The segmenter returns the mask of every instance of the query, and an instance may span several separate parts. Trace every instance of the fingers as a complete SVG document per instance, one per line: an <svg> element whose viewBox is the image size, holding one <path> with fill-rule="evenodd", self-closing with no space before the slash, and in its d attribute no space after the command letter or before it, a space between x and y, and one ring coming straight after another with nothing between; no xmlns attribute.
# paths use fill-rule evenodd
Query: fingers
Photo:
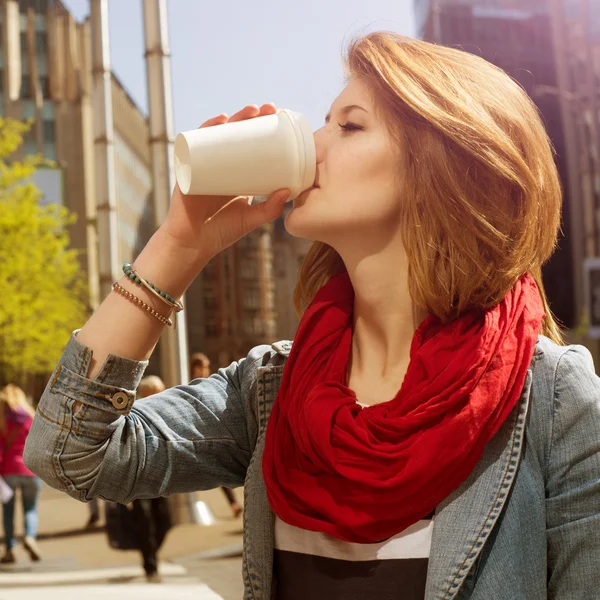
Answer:
<svg viewBox="0 0 600 600"><path fill-rule="evenodd" d="M286 202L290 196L290 190L282 189L272 194L267 201L255 206L250 206L246 214L246 223L250 230L272 221L280 217L283 211Z"/></svg>
<svg viewBox="0 0 600 600"><path fill-rule="evenodd" d="M235 231L233 235L236 240L262 225L272 221L281 216L285 203L290 195L290 190L279 190L270 196L267 202L255 206L248 204L248 197L238 197L223 206L211 220L216 224L217 220L221 224L229 223Z"/></svg>
<svg viewBox="0 0 600 600"><path fill-rule="evenodd" d="M274 103L267 103L263 104L260 108L260 115L258 116L265 116L277 113L277 109Z"/></svg>
<svg viewBox="0 0 600 600"><path fill-rule="evenodd" d="M209 127L223 124L228 122L228 118L227 114L223 113L219 115L208 120L203 123L200 127L201 128Z"/></svg>
<svg viewBox="0 0 600 600"><path fill-rule="evenodd" d="M241 121L261 116L265 116L275 114L277 113L277 107L272 103L265 103L260 108L256 105L248 105L236 113L231 117L229 117L224 113L210 119L203 123L199 128L209 127L223 124L229 122L234 122Z"/></svg>
<svg viewBox="0 0 600 600"><path fill-rule="evenodd" d="M229 122L234 122L241 121L253 118L259 116L260 110L257 105L248 105L238 112L233 115L229 120Z"/></svg>

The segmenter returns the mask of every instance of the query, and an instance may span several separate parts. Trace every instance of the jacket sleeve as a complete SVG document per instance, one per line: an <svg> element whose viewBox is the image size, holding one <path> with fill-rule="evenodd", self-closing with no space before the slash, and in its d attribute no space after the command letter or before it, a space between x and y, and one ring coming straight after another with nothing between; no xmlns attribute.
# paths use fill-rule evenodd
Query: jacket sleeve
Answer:
<svg viewBox="0 0 600 600"><path fill-rule="evenodd" d="M265 346L254 349L247 358L233 364L207 379L196 380L190 384L176 387L134 403L135 391L148 364L110 355L93 381L86 377L92 353L90 349L78 342L75 331L40 401L25 448L24 458L27 467L47 483L83 501L96 497L126 503L136 498L148 498L221 486L235 487L243 484L256 436L256 417L252 405L256 382L256 368L270 349ZM75 402L83 403L74 413Z"/></svg>
<svg viewBox="0 0 600 600"><path fill-rule="evenodd" d="M595 596L600 587L600 379L595 375L593 362L586 348L574 346L562 355L556 367L551 443L549 447L546 496L548 555L548 598L554 600L586 600Z"/></svg>

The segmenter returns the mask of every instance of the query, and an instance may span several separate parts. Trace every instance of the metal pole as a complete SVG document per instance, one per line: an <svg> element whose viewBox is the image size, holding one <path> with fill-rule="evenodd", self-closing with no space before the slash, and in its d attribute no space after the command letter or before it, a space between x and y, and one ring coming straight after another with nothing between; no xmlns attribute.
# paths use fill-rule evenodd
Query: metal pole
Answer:
<svg viewBox="0 0 600 600"><path fill-rule="evenodd" d="M114 154L114 127L109 53L108 14L107 0L91 0L92 52L95 141L97 214L100 285L101 296L106 297L110 292L113 281L119 279L118 248L118 226L115 161Z"/></svg>
<svg viewBox="0 0 600 600"><path fill-rule="evenodd" d="M96 310L100 303L100 281L98 257L98 231L97 208L94 169L95 156L94 139L94 111L92 97L93 82L91 50L91 25L89 16L85 21L77 26L82 65L81 76L81 88L80 102L82 130L82 157L84 166L83 173L83 190L85 201L86 229L86 238L89 302L92 310Z"/></svg>
<svg viewBox="0 0 600 600"><path fill-rule="evenodd" d="M143 0L149 108L150 140L153 172L155 223L157 227L164 222L175 183L173 149L173 114L166 0ZM162 333L160 350L161 374L168 387L189 382L187 335L185 313L179 313L177 329L168 328Z"/></svg>
<svg viewBox="0 0 600 600"><path fill-rule="evenodd" d="M550 6L555 66L563 132L565 144L568 175L569 207L571 226L571 236L572 260L574 279L574 311L575 323L579 324L583 315L583 260L584 256L583 245L584 238L581 205L581 186L578 157L579 153L573 112L571 104L572 98L569 87L569 79L566 48L564 38L564 18L562 0L550 0Z"/></svg>

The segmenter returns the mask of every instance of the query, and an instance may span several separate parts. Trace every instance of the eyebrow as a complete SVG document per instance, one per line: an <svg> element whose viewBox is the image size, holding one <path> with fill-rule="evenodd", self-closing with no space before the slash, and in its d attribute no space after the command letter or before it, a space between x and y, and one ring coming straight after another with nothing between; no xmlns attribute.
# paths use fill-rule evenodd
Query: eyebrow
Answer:
<svg viewBox="0 0 600 600"><path fill-rule="evenodd" d="M346 115L353 110L356 109L362 110L364 112L368 112L367 110L362 107L358 105L350 105L345 107L340 110L340 113L345 116ZM331 119L331 113L328 113L325 118L325 124L329 123Z"/></svg>

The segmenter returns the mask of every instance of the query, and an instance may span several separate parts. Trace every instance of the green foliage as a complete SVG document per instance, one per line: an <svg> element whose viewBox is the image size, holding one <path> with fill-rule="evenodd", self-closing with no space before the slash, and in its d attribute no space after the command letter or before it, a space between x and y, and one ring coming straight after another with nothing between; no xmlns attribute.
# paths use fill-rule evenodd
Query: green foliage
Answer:
<svg viewBox="0 0 600 600"><path fill-rule="evenodd" d="M50 373L58 360L72 330L83 323L87 314L85 278L78 259L78 251L69 248L68 226L77 218L64 207L55 205L40 206L41 192L29 179L38 167L49 163L40 156L28 156L22 161L7 161L20 145L31 124L0 118L0 385L10 382L22 384L29 376Z"/></svg>

